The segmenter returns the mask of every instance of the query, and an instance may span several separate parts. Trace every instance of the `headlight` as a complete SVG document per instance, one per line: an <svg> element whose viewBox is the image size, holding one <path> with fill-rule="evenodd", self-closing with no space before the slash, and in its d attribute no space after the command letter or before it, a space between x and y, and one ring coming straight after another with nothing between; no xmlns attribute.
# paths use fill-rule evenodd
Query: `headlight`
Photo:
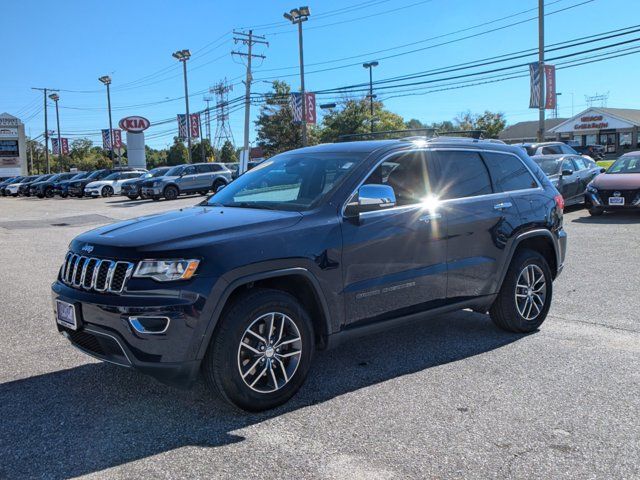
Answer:
<svg viewBox="0 0 640 480"><path fill-rule="evenodd" d="M593 193L597 194L598 193L598 189L594 186L592 184L588 184L586 189L588 193Z"/></svg>
<svg viewBox="0 0 640 480"><path fill-rule="evenodd" d="M193 276L199 264L199 260L176 259L178 260L146 260L140 261L133 276L139 278L151 278L158 281L164 281L187 280Z"/></svg>

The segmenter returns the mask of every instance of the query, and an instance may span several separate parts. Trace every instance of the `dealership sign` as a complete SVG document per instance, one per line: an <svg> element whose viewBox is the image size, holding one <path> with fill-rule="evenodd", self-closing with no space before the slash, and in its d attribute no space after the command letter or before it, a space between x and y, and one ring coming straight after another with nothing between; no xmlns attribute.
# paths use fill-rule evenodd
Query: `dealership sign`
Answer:
<svg viewBox="0 0 640 480"><path fill-rule="evenodd" d="M0 126L0 138L13 138L18 136L18 129L16 128L1 128Z"/></svg>
<svg viewBox="0 0 640 480"><path fill-rule="evenodd" d="M124 118L120 120L119 125L122 129L128 132L135 133L139 133L149 128L150 124L149 120L143 117L139 116L130 116Z"/></svg>
<svg viewBox="0 0 640 480"><path fill-rule="evenodd" d="M605 129L609 127L609 124L606 120L603 115L588 115L580 118L580 123L576 123L574 126L574 130L582 130Z"/></svg>

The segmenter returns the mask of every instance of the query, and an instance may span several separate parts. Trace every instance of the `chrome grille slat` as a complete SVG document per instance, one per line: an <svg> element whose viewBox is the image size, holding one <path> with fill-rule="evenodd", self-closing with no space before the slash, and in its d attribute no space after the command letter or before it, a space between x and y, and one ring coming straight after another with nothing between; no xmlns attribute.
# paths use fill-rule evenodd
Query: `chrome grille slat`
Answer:
<svg viewBox="0 0 640 480"><path fill-rule="evenodd" d="M69 252L68 251L60 271L60 280L67 285L76 288L93 291L119 294L123 292L134 270L135 264L131 262L110 260L84 256ZM100 281L101 278L105 280Z"/></svg>

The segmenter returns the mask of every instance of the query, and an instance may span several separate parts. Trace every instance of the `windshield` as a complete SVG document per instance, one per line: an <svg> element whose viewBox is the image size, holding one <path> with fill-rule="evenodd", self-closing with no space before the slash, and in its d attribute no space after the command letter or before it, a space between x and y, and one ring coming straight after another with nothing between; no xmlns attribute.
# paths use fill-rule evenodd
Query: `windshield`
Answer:
<svg viewBox="0 0 640 480"><path fill-rule="evenodd" d="M61 178L62 174L56 174L47 179L50 181L55 181Z"/></svg>
<svg viewBox="0 0 640 480"><path fill-rule="evenodd" d="M147 173L142 176L142 178L154 178L163 176L170 170L167 168L161 168L159 169L154 169Z"/></svg>
<svg viewBox="0 0 640 480"><path fill-rule="evenodd" d="M636 173L640 173L640 155L624 155L614 162L611 166L607 171L607 174L617 174Z"/></svg>
<svg viewBox="0 0 640 480"><path fill-rule="evenodd" d="M95 171L85 178L90 179L94 179L98 177L103 174L104 170L99 170Z"/></svg>
<svg viewBox="0 0 640 480"><path fill-rule="evenodd" d="M86 172L81 172L83 173L79 173L70 178L70 180L78 180L83 178L88 175Z"/></svg>
<svg viewBox="0 0 640 480"><path fill-rule="evenodd" d="M332 189L349 170L366 156L366 153L284 153L265 161L247 172L206 201L210 205L300 211L310 209L328 192Z"/></svg>
<svg viewBox="0 0 640 480"><path fill-rule="evenodd" d="M559 173L561 164L563 162L553 159L535 159L536 162L547 176L555 175Z"/></svg>
<svg viewBox="0 0 640 480"><path fill-rule="evenodd" d="M114 172L102 179L105 180L117 180L120 176L120 172Z"/></svg>
<svg viewBox="0 0 640 480"><path fill-rule="evenodd" d="M166 176L179 176L181 172L184 167L182 166L175 166L166 172Z"/></svg>

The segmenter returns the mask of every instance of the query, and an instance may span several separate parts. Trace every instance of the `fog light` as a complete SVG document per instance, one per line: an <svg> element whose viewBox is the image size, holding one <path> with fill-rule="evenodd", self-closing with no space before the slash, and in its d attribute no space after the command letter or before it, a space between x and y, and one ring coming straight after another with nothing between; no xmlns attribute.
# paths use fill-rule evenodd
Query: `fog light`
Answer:
<svg viewBox="0 0 640 480"><path fill-rule="evenodd" d="M128 318L131 325L137 332L145 334L161 334L166 332L169 326L170 320L168 317L154 316L134 316Z"/></svg>

